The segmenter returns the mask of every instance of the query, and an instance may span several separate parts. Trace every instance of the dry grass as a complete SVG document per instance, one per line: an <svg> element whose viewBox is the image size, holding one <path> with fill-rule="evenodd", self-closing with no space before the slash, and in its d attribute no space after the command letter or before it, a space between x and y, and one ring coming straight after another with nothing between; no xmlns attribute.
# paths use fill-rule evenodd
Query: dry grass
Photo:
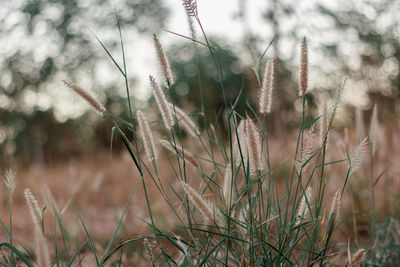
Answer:
<svg viewBox="0 0 400 267"><path fill-rule="evenodd" d="M100 251L112 233L131 189L135 192L123 224L124 239L145 235L151 233L150 229L143 221L149 221L138 171L133 167L128 153L114 154L110 160L109 153L105 152L90 158L51 165L43 169L32 166L16 166L15 187L13 207L14 227L14 243L17 248L33 247L34 232L24 197L24 188L28 187L37 197L41 208L47 203L41 193L43 185L47 184L60 210L67 207L63 221L76 246L86 238L72 206L76 205L77 209L84 214L84 220ZM370 204L368 170L369 164L368 159L349 181L349 188L343 196L339 221L333 239L338 243L343 252L346 248L346 240L350 237L362 244L370 241ZM375 204L379 214L378 221L384 221L392 214L398 214L399 208L397 200L400 196L400 192L396 189L400 184L398 177L400 170L393 155L400 150L400 139L399 132L392 129L378 135L374 167L376 176L389 166L385 174L377 184L375 190ZM272 171L274 179L280 188L284 188L284 179L280 180L284 167L291 164L290 159L293 154L293 144L285 140L295 140L294 134L287 133L285 137L272 137L270 143L271 165L275 166ZM183 230L179 228L177 219L170 215L168 208L155 187L149 183L148 193L155 219L161 228L181 235ZM344 144L345 137L338 132L333 132L327 158L332 161L344 158L346 146L351 151L356 150L358 139L355 131L350 133L349 144ZM343 173L346 169L346 163L341 163L327 167L327 180L326 205L329 206L337 190L343 183ZM162 175L163 182L169 182L176 188L180 187L169 162L162 155L162 160L158 161L158 167ZM51 248L54 235L52 230L54 226L50 208L44 212L44 223L45 235ZM0 190L1 201L0 218L7 218L7 190L4 185ZM194 167L189 167L187 176L191 185L199 185L198 174ZM142 248L138 247L132 260L144 259ZM197 156L201 150L200 145L190 147ZM5 232L0 232L3 241L7 237ZM338 257L345 260L345 253ZM177 199L175 204L180 205ZM146 180L151 179L145 175ZM207 164L202 166L207 169Z"/></svg>

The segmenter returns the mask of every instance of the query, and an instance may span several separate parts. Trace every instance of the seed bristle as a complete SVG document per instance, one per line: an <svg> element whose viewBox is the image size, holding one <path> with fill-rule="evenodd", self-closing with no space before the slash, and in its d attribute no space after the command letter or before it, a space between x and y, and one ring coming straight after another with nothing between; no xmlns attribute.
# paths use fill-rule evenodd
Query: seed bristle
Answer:
<svg viewBox="0 0 400 267"><path fill-rule="evenodd" d="M63 79L64 84L71 89L76 93L82 97L84 99L97 111L100 116L102 116L106 110L106 108L88 92L82 88L77 85L72 83L73 82L68 82L64 80Z"/></svg>

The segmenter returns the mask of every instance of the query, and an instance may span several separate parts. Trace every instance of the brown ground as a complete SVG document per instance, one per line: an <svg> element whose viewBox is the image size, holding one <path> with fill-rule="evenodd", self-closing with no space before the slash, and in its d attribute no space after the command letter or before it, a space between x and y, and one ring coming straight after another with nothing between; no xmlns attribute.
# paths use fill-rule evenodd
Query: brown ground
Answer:
<svg viewBox="0 0 400 267"><path fill-rule="evenodd" d="M14 242L19 248L23 247L32 248L34 244L33 239L33 227L23 194L24 189L29 187L38 199L41 206L46 205L40 191L44 184L48 185L60 209L66 208L63 220L76 248L85 238L84 233L73 207L75 205L82 215L89 232L98 243L99 252L111 235L132 189L133 197L128 209L123 227L124 239L151 233L151 229L141 220L149 222L149 218L140 177L127 153L114 154L112 158L105 152L90 158L49 165L43 168L32 166L16 166L16 185L13 207L14 231ZM341 248L346 249L347 238L363 240L368 237L369 225L370 194L369 187L370 182L369 159L351 179L343 201L341 220L335 236L335 241L341 241ZM382 132L378 140L378 147L375 157L374 173L375 177L387 167L390 167L377 185L375 193L377 209L380 221L386 220L388 214L399 215L398 200L399 194L398 189L400 184L398 158L396 154L400 149L400 135L397 131ZM163 201L148 175L144 175L153 212L157 226L169 232L180 233L175 226L177 221L170 209ZM273 172L273 179L282 179L283 167L291 162L293 143L280 139L270 141ZM342 185L346 170L346 162L327 167L327 186L326 205L328 210L334 192ZM328 160L336 160L345 158L343 136L336 133L332 135L328 156ZM166 188L169 182L178 189L177 180L169 162L164 158L157 163L162 182ZM8 226L8 205L6 187L0 186L0 217ZM53 218L49 209L45 213L45 222L46 236L52 246L54 237ZM188 179L191 184L200 183L199 175L194 168L188 167ZM350 154L357 145L356 137L351 137L348 142ZM200 151L198 146L188 143L188 149L195 154ZM4 231L0 231L0 241L5 242L7 237ZM203 167L207 169L207 163L202 162ZM175 158L170 156L170 161L175 162ZM177 208L180 203L174 198ZM296 140L293 135L289 140ZM140 242L138 249L142 251Z"/></svg>

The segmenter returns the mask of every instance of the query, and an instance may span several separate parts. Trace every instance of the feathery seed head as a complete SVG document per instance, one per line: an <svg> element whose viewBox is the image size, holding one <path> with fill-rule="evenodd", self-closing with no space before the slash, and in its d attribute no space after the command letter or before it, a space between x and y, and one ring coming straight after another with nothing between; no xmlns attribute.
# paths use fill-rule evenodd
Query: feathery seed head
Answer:
<svg viewBox="0 0 400 267"><path fill-rule="evenodd" d="M32 193L29 188L26 188L24 192L25 198L33 221L34 225L40 229L42 228L41 223L42 225L42 213L40 208L36 199Z"/></svg>
<svg viewBox="0 0 400 267"><path fill-rule="evenodd" d="M194 122L183 110L176 106L173 106L173 104L171 102L170 105L171 112L175 111L177 118L178 123L182 126L181 127L185 129L187 133L191 135L192 136L197 138L200 133L200 132L197 126Z"/></svg>
<svg viewBox="0 0 400 267"><path fill-rule="evenodd" d="M248 157L248 151L246 127L246 120L242 120L239 124L237 128L237 134L234 139L233 142L233 153L236 166L240 164L242 160L241 156L243 156L243 161L245 166L247 165Z"/></svg>
<svg viewBox="0 0 400 267"><path fill-rule="evenodd" d="M189 29L191 36L192 40L193 38L193 44L196 45L196 42L194 42L197 38L197 34L194 23L193 18L193 17L188 14L190 13L187 13L187 17Z"/></svg>
<svg viewBox="0 0 400 267"><path fill-rule="evenodd" d="M311 129L305 132L303 139L303 141L298 151L298 155L295 164L296 162L296 167L299 171L307 169L310 165L309 161L308 163L306 162L310 159L313 146L315 132L315 128L313 124L311 128Z"/></svg>
<svg viewBox="0 0 400 267"><path fill-rule="evenodd" d="M298 219L295 224L296 225L300 224L303 219L307 216L310 211L310 210L307 203L311 206L311 200L312 194L311 187L308 187L303 194L302 198L301 199L300 204L297 215Z"/></svg>
<svg viewBox="0 0 400 267"><path fill-rule="evenodd" d="M350 262L347 260L345 265L348 266L352 266L354 264L361 262L365 254L366 250L364 249L359 249L354 255L351 259Z"/></svg>
<svg viewBox="0 0 400 267"><path fill-rule="evenodd" d="M375 102L371 118L369 133L369 140L371 144L372 149L372 153L374 154L376 149L376 139L379 122L378 121L378 108L376 103Z"/></svg>
<svg viewBox="0 0 400 267"><path fill-rule="evenodd" d="M149 76L151 87L152 85L153 94L156 101L162 117L165 127L169 130L171 129L174 124L174 120L172 114L169 102L168 102L164 93L155 80L152 76Z"/></svg>
<svg viewBox="0 0 400 267"><path fill-rule="evenodd" d="M197 17L198 15L197 4L196 0L183 0L183 5L186 11L189 16Z"/></svg>
<svg viewBox="0 0 400 267"><path fill-rule="evenodd" d="M34 236L36 245L35 246L37 261L37 266L42 267L46 267L51 266L50 263L50 258L48 248L45 237L42 232L38 227L34 227Z"/></svg>
<svg viewBox="0 0 400 267"><path fill-rule="evenodd" d="M271 113L272 99L274 84L274 61L275 60L271 59L267 61L264 73L261 90L260 94L259 105L259 112L262 113Z"/></svg>
<svg viewBox="0 0 400 267"><path fill-rule="evenodd" d="M247 118L246 121L246 134L247 140L248 150L250 162L251 174L252 172L254 176L256 170L261 170L263 167L261 154L262 150L261 136L257 130L256 126L253 121L249 118Z"/></svg>
<svg viewBox="0 0 400 267"><path fill-rule="evenodd" d="M150 261L153 262L153 252L154 246L151 244L150 243L146 237L143 241L144 246L146 254Z"/></svg>
<svg viewBox="0 0 400 267"><path fill-rule="evenodd" d="M102 116L106 110L106 109L99 101L95 99L92 95L82 88L70 82L68 82L64 80L64 84L75 92L88 102L97 112L100 116Z"/></svg>
<svg viewBox="0 0 400 267"><path fill-rule="evenodd" d="M172 74L168 60L159 40L156 35L154 33L153 38L155 47L157 55L161 68L165 84L166 88L174 84L174 82Z"/></svg>
<svg viewBox="0 0 400 267"><path fill-rule="evenodd" d="M301 47L301 56L300 60L301 64L300 73L299 95L302 96L306 94L308 87L308 52L307 41L305 37L304 36Z"/></svg>
<svg viewBox="0 0 400 267"><path fill-rule="evenodd" d="M48 249L45 238L43 233L42 224L43 219L41 210L36 199L32 193L29 188L26 188L24 192L25 197L34 225L34 234L36 246L35 245L38 266L43 267L50 266L50 259Z"/></svg>
<svg viewBox="0 0 400 267"><path fill-rule="evenodd" d="M232 196L232 181L233 179L231 166L229 163L225 170L223 185L223 195L226 207L229 211L230 207L230 205L232 202L233 201Z"/></svg>
<svg viewBox="0 0 400 267"><path fill-rule="evenodd" d="M7 170L5 175L6 179L5 182L4 180L6 186L9 193L9 194L13 194L13 192L15 188L16 183L15 182L15 173L10 169L8 170Z"/></svg>
<svg viewBox="0 0 400 267"><path fill-rule="evenodd" d="M213 215L213 209L212 209L210 204L205 200L203 198L199 193L187 184L181 180L181 184L190 201L192 202L203 216L203 217L206 221L213 220L214 216Z"/></svg>
<svg viewBox="0 0 400 267"><path fill-rule="evenodd" d="M141 135L145 151L147 156L150 161L156 160L158 157L157 149L156 148L151 130L147 120L144 115L139 109L136 113L138 122L140 135Z"/></svg>
<svg viewBox="0 0 400 267"><path fill-rule="evenodd" d="M334 222L335 225L337 221L339 216L340 216L341 196L341 191L339 190L337 191L336 191L332 201L330 213L330 217L331 219L333 215L334 217L333 216Z"/></svg>
<svg viewBox="0 0 400 267"><path fill-rule="evenodd" d="M365 254L365 251L367 250L363 249L359 249L354 255L352 259L352 264L357 263L361 261Z"/></svg>
<svg viewBox="0 0 400 267"><path fill-rule="evenodd" d="M350 176L359 168L363 165L366 157L368 143L368 139L367 137L363 139L355 151L354 151L353 155L350 160L350 167L349 165L350 171L349 176Z"/></svg>

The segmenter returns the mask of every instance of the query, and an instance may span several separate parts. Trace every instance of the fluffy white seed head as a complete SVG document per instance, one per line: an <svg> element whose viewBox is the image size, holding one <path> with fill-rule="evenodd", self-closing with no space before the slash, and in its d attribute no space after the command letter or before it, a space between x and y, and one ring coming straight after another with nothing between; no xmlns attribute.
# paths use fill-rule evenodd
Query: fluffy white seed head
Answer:
<svg viewBox="0 0 400 267"><path fill-rule="evenodd" d="M150 161L154 161L158 158L158 154L154 141L153 135L147 120L143 113L139 110L136 113L137 118L139 127L139 131L143 142L143 144L147 157Z"/></svg>
<svg viewBox="0 0 400 267"><path fill-rule="evenodd" d="M26 188L24 192L24 194L31 216L34 225L40 229L42 228L41 223L42 225L42 212L40 208L36 199L32 193L29 188Z"/></svg>
<svg viewBox="0 0 400 267"><path fill-rule="evenodd" d="M164 79L165 85L166 86L168 87L174 84L174 82L172 74L168 60L159 40L155 34L154 33L153 38L157 56L159 61Z"/></svg>
<svg viewBox="0 0 400 267"><path fill-rule="evenodd" d="M183 110L176 106L173 106L171 102L170 104L170 108L173 113L175 111L178 123L186 132L192 136L197 138L200 132L197 126L194 122Z"/></svg>
<svg viewBox="0 0 400 267"><path fill-rule="evenodd" d="M270 113L271 111L272 104L272 100L274 85L274 61L273 59L269 59L266 64L265 70L264 72L259 101L259 112L263 114L264 113Z"/></svg>
<svg viewBox="0 0 400 267"><path fill-rule="evenodd" d="M233 188L232 187L233 176L232 175L232 169L230 163L225 169L223 184L223 195L225 203L226 208L229 210L231 203L233 202L232 195Z"/></svg>
<svg viewBox="0 0 400 267"><path fill-rule="evenodd" d="M190 35L193 40L196 40L197 38L197 34L196 29L194 23L193 17L188 14L187 13L187 18L189 29ZM194 41L193 44L196 44Z"/></svg>
<svg viewBox="0 0 400 267"><path fill-rule="evenodd" d="M165 127L169 130L173 127L174 123L174 121L171 110L170 105L164 93L155 80L153 76L149 76L151 87L152 85L153 94L161 114Z"/></svg>
<svg viewBox="0 0 400 267"><path fill-rule="evenodd" d="M106 110L106 108L88 92L82 88L70 82L68 82L64 80L64 84L75 92L88 102L97 112L100 116L102 116Z"/></svg>
<svg viewBox="0 0 400 267"><path fill-rule="evenodd" d="M371 146L372 152L374 155L376 148L376 143L377 137L376 139L378 127L379 124L378 119L378 109L377 104L374 104L373 112L372 112L370 124L369 135L369 139Z"/></svg>
<svg viewBox="0 0 400 267"><path fill-rule="evenodd" d="M332 223L336 224L340 215L341 201L341 191L339 190L337 191L336 191L332 201L330 213L330 218L333 218L334 222Z"/></svg>
<svg viewBox="0 0 400 267"><path fill-rule="evenodd" d="M13 192L15 188L16 183L15 182L15 174L11 169L6 171L5 178L6 178L5 181L4 180L6 186L9 193L9 194L13 194Z"/></svg>
<svg viewBox="0 0 400 267"><path fill-rule="evenodd" d="M44 236L42 231L37 227L35 227L34 231L35 245L35 249L37 260L37 266L42 267L46 267L51 266L50 262L51 264L49 253L48 246L46 242L45 236Z"/></svg>
<svg viewBox="0 0 400 267"><path fill-rule="evenodd" d="M310 162L306 163L310 158L312 156L311 153L313 149L314 138L315 134L315 129L314 124L310 129L306 131L303 137L303 140L299 149L296 161L296 167L298 171L305 170L310 166Z"/></svg>
<svg viewBox="0 0 400 267"><path fill-rule="evenodd" d="M355 151L350 159L350 167L349 165L350 171L349 176L351 175L359 168L364 164L366 156L368 144L368 139L367 137L363 139Z"/></svg>
<svg viewBox="0 0 400 267"><path fill-rule="evenodd" d="M212 209L210 204L195 190L190 186L184 182L181 182L182 187L187 195L191 203L194 204L201 214L202 214L205 221L213 220L214 216L213 215L213 209Z"/></svg>
<svg viewBox="0 0 400 267"><path fill-rule="evenodd" d="M299 90L299 95L302 96L306 94L308 87L308 47L306 38L304 36L301 47L301 51L300 64L301 62L300 72L299 77L300 75Z"/></svg>
<svg viewBox="0 0 400 267"><path fill-rule="evenodd" d="M32 193L29 188L26 188L24 192L25 198L33 221L34 227L34 231L35 247L38 266L42 267L46 267L50 266L50 260L48 248L42 229L42 223L43 219L41 210L36 199Z"/></svg>
<svg viewBox="0 0 400 267"><path fill-rule="evenodd" d="M253 121L249 118L247 119L246 120L246 133L249 156L251 172L254 176L256 170L260 170L263 168L262 159L262 148L261 137Z"/></svg>
<svg viewBox="0 0 400 267"><path fill-rule="evenodd" d="M246 120L242 120L239 124L237 128L237 134L234 138L233 143L233 149L234 161L237 167L242 161L242 155L243 157L243 161L245 166L247 165L248 157L248 149L246 127Z"/></svg>
<svg viewBox="0 0 400 267"><path fill-rule="evenodd" d="M296 225L300 224L303 219L309 214L310 210L307 203L311 206L311 200L312 194L311 187L308 187L303 194L303 195L300 202L299 208L297 214L297 220L295 225Z"/></svg>

